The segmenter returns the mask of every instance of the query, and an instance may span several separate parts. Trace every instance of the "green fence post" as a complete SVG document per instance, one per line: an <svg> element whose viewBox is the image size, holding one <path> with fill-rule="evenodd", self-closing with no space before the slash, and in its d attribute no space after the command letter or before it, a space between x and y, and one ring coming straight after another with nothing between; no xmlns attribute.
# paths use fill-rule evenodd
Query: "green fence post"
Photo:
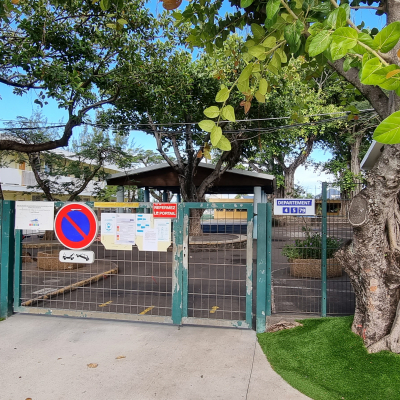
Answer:
<svg viewBox="0 0 400 400"><path fill-rule="evenodd" d="M327 310L327 183L323 181L322 186L322 229L321 258L321 316L326 318Z"/></svg>
<svg viewBox="0 0 400 400"><path fill-rule="evenodd" d="M267 268L266 273L266 315L269 316L271 315L272 307L272 203L267 203L267 207L266 212L267 212L266 245L266 264Z"/></svg>
<svg viewBox="0 0 400 400"><path fill-rule="evenodd" d="M15 246L14 231L15 215L15 201L3 201L1 221L2 226L1 239L1 255L0 278L0 318L7 318L13 313L13 275Z"/></svg>
<svg viewBox="0 0 400 400"><path fill-rule="evenodd" d="M190 208L188 207L188 203L183 203L183 217L182 221L183 233L183 244L182 265L181 269L182 273L182 317L184 318L188 317L188 283L189 253L189 224Z"/></svg>
<svg viewBox="0 0 400 400"><path fill-rule="evenodd" d="M22 230L17 229L15 232L15 251L14 274L14 310L20 306L21 292L22 262Z"/></svg>
<svg viewBox="0 0 400 400"><path fill-rule="evenodd" d="M259 333L265 332L266 326L267 284L266 280L267 272L267 218L266 203L259 203L257 209L257 275L256 298L256 332Z"/></svg>
<svg viewBox="0 0 400 400"><path fill-rule="evenodd" d="M184 203L180 203L178 206L178 217L173 227L173 234L174 238L172 268L173 266L172 281L172 320L173 324L180 325L182 324L182 280L183 258L183 227L184 207Z"/></svg>
<svg viewBox="0 0 400 400"><path fill-rule="evenodd" d="M251 205L247 212L247 234L246 257L246 322L251 329L253 322L253 243L254 221L254 209Z"/></svg>

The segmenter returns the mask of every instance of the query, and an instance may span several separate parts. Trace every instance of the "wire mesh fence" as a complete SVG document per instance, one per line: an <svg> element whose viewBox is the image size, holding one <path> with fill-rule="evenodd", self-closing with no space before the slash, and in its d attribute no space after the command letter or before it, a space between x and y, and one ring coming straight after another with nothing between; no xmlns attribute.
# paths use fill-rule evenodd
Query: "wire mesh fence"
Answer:
<svg viewBox="0 0 400 400"><path fill-rule="evenodd" d="M172 276L172 252L140 251L134 246L126 250L108 249L101 241L100 235L86 250L93 251L95 256L95 261L91 264L76 263L76 258L59 261L59 252L66 249L57 241L51 232L45 232L23 231L20 301L21 306L80 311L95 311L99 312L167 316L171 316ZM117 209L95 209L100 222L105 213L115 213ZM127 213L136 213L136 209L126 209Z"/></svg>
<svg viewBox="0 0 400 400"><path fill-rule="evenodd" d="M233 209L234 207L216 210L210 209L203 213L204 210L193 209L190 214L189 221L188 283L188 317L212 319L239 320L246 320L246 277L247 243L247 210ZM202 224L199 230L199 220Z"/></svg>
<svg viewBox="0 0 400 400"><path fill-rule="evenodd" d="M315 198L316 208L316 216L274 216L272 223L272 313L280 313L311 314L321 315L322 293L321 271L322 247L322 198ZM327 283L326 295L327 299L326 313L330 315L348 315L354 313L355 299L349 279L336 260L334 254L338 249L352 239L352 229L347 219L347 211L352 197L339 192L334 186L328 186L327 215Z"/></svg>

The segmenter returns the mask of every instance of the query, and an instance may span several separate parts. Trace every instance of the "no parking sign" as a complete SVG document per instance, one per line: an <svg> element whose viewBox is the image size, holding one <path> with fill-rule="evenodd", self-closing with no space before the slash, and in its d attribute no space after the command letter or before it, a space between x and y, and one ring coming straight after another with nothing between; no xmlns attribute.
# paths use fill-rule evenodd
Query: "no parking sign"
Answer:
<svg viewBox="0 0 400 400"><path fill-rule="evenodd" d="M96 239L98 228L98 221L95 214L91 208L82 203L71 203L62 207L55 217L54 228L57 239L66 247L75 250L80 250L89 246Z"/></svg>

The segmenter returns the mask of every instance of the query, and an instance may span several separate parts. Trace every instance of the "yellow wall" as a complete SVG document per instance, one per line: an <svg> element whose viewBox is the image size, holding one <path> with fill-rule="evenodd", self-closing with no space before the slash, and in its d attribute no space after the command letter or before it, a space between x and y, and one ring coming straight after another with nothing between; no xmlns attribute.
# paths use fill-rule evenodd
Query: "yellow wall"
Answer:
<svg viewBox="0 0 400 400"><path fill-rule="evenodd" d="M214 210L214 219L247 219L247 210L241 210L232 206L232 211L225 210ZM214 198L210 198L209 201L211 203L253 203L253 199L228 199Z"/></svg>

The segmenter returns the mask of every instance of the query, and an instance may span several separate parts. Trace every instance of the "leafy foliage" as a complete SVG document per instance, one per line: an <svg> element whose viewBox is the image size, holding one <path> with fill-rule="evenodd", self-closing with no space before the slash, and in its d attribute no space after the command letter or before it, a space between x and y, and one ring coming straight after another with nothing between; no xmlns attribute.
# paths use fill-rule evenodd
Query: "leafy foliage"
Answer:
<svg viewBox="0 0 400 400"><path fill-rule="evenodd" d="M268 80L268 73L276 74L293 57L303 56L316 73L321 73L327 63L358 87L365 85L371 85L395 92L395 96L400 95L400 79L399 58L391 52L398 44L400 37L400 22L394 21L380 31L365 29L363 25L357 26L349 19L351 6L346 2L339 4L334 1L283 0L277 1L269 0L265 9L262 1L246 1L230 0L238 11L226 15L218 14L223 2L204 3L199 0L190 3L183 12L176 11L174 15L178 24L190 21L193 25L191 33L187 38L189 47L205 47L206 51L211 53L222 44L235 29L243 29L245 25L250 26L251 32L248 36L242 54L242 58L246 64L241 76L229 90L222 86L220 100L226 102L235 87L242 93L249 109L253 99L264 102L260 85L262 79ZM387 118L377 129L374 138L384 143L400 143L399 121L395 115L391 115L382 109L378 103L374 103L381 116ZM353 74L346 74L352 68L360 72L361 81ZM359 1L353 1L352 6L358 7Z"/></svg>
<svg viewBox="0 0 400 400"><path fill-rule="evenodd" d="M296 239L294 244L289 244L284 246L282 250L282 254L290 259L322 259L322 235L316 232L312 232L307 228L303 227L303 231L306 235L306 239ZM328 236L327 239L327 259L332 258L334 254L340 247L341 243L340 239L334 237Z"/></svg>

